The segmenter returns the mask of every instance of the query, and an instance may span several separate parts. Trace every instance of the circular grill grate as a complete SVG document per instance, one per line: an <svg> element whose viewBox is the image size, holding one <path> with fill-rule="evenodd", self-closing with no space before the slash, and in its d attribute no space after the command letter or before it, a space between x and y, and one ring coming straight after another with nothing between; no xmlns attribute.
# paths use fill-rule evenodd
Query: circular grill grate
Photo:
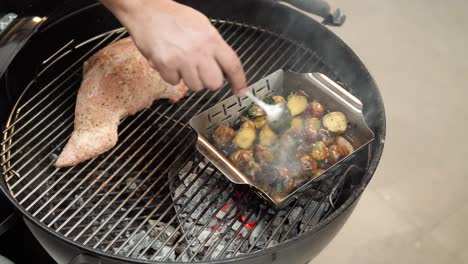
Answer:
<svg viewBox="0 0 468 264"><path fill-rule="evenodd" d="M81 77L81 65L90 55L127 34L124 29L115 29L78 44L73 39L45 61L36 79L26 87L10 117L2 143L2 167L10 193L22 207L51 231L90 248L132 258L165 261L196 262L201 260L230 258L274 246L308 230L333 210L333 203L337 198L345 176L337 177L315 187L284 209L276 211L269 209L247 190L231 184L214 168L196 153L194 146L196 135L188 126L189 118L231 95L227 86L215 92L207 91L189 95L175 106L163 101L156 102L152 107L122 121L119 130L119 143L110 151L88 162L72 168L56 169L52 165L72 131L74 104ZM316 54L274 33L244 24L218 20L213 22L223 36L241 57L250 84L280 68L300 72L319 71L336 80L337 75L323 63Z"/></svg>

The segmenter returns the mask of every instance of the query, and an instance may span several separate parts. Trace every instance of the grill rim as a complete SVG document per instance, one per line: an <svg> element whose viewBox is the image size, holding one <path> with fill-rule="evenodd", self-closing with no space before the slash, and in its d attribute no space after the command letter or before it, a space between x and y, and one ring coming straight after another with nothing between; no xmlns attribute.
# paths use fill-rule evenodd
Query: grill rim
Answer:
<svg viewBox="0 0 468 264"><path fill-rule="evenodd" d="M204 260L203 263L228 263L240 260L248 260L276 252L278 248L283 248L288 247L313 235L320 231L324 227L328 225L334 220L343 214L347 210L355 206L358 199L370 181L378 165L383 152L386 127L385 118L385 109L381 108L382 116L381 124L376 134L376 143L373 142L368 148L368 152L373 152L371 160L363 176L363 181L358 189L351 195L347 199L340 208L336 209L332 213L317 224L312 227L309 231L299 234L293 238L272 247L264 249L244 255L220 260ZM58 233L51 229L34 217L23 207L19 205L15 198L13 198L4 180L0 181L0 189L5 193L8 200L32 223L41 228L41 231L47 232L47 234L51 234L60 241L75 246L84 251L107 257L108 258L128 262L129 258L109 253L96 249L92 249L72 240L65 238ZM362 65L365 72L370 78L370 85L376 89L378 95L375 99L383 106L383 101L374 79L357 55L340 39L332 32L326 28L321 27L337 39L339 45L343 47ZM152 261L148 261L132 258L132 261L138 263L159 263ZM312 19L308 22L320 24ZM179 262L167 262L160 263L181 263ZM347 212L351 213L352 209ZM372 151L373 147L376 150Z"/></svg>

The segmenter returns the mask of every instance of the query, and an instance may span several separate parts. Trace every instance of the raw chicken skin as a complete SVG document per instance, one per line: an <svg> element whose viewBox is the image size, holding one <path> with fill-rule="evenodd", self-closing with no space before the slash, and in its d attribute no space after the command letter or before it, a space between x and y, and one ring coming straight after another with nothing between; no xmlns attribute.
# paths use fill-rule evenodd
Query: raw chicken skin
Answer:
<svg viewBox="0 0 468 264"><path fill-rule="evenodd" d="M187 88L183 83L173 86L167 83L160 77L159 73L150 67L147 61L137 49L131 38L125 38L100 50L86 61L83 66L83 79L78 92L75 110L74 131L55 164L56 168L72 166L97 156L109 150L117 143L118 137L117 131L120 120L126 117L151 106L155 99L170 99L175 103L186 95Z"/></svg>

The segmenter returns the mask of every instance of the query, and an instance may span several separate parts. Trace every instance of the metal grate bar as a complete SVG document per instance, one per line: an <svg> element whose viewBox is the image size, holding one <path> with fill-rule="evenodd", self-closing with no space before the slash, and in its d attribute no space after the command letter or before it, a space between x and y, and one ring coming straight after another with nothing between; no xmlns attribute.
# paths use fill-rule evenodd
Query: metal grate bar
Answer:
<svg viewBox="0 0 468 264"><path fill-rule="evenodd" d="M29 210L38 202L40 198L53 188L65 178L74 168L69 168L66 172L61 175L54 183L47 188L46 192L43 192L37 199L30 203L26 209ZM134 120L133 120L119 132L119 136L124 133L140 118L144 114L146 109L138 114ZM86 169L94 160L94 159L87 163L87 165L83 167L80 171L75 174L75 176L70 178L70 180L61 188L64 188L74 181L80 173ZM42 187L43 184L51 179L60 169L55 169L54 172L49 175L41 184L37 186L37 188ZM30 193L20 201L20 204L23 204L29 197L32 194ZM141 127L150 119L148 118L139 123ZM122 141L125 142L129 140L134 132L133 132ZM104 160L104 161L112 155L116 150L116 149L108 154ZM55 193L55 195L48 200L53 200L56 195L57 197L60 192L60 190ZM44 171L40 171L42 172L37 175L41 175ZM63 144L65 141L60 142ZM96 167L99 168L99 165ZM30 182L27 184L30 184L31 180Z"/></svg>
<svg viewBox="0 0 468 264"><path fill-rule="evenodd" d="M78 81L76 80L55 97L44 107L38 110L34 116L29 119L20 127L16 129L16 132L11 131L11 133L6 137L2 143L2 145L8 140L12 138L20 131L24 128L30 123L34 121L38 116L45 112L45 110L60 100L59 99L64 95L71 92L74 86ZM42 104L45 100L50 99L50 96L44 96L38 103L34 105L24 114L20 116L24 118ZM49 93L52 94L64 84L68 81L74 76L70 75L68 78L61 83L54 89ZM13 124L8 127L12 128L17 122L18 124L19 119L17 119ZM20 113L23 107L22 105L16 112ZM47 118L44 118L39 122L43 122ZM40 90L41 92L48 89L46 88ZM5 135L9 130L5 130ZM3 155L3 151L0 155ZM58 108L54 106L53 108ZM15 140L16 142L20 140ZM29 133L29 131L25 133ZM12 144L8 145L11 146Z"/></svg>
<svg viewBox="0 0 468 264"><path fill-rule="evenodd" d="M320 207L320 205L324 204L324 203L331 193L332 189L331 187L330 190L326 193L318 204L314 209L313 211L304 225L304 228L298 233L300 234L304 233L307 229L306 227L310 226L310 224L313 218L319 209ZM333 181L333 182L332 186L337 183L337 182L340 178L340 176L336 176Z"/></svg>
<svg viewBox="0 0 468 264"><path fill-rule="evenodd" d="M213 175L214 177L215 171L213 171L210 175L210 177L206 177L206 178L203 182L195 191L192 195L179 210L180 211L184 210L189 204L203 188L208 182ZM159 233L150 243L151 244L155 243L157 240L169 226L169 225L177 219L179 215L177 212L169 221L167 221L165 226ZM164 212L149 229L153 230L156 226L160 222L164 215ZM134 252L136 248L141 242L142 241L138 241L135 245L128 253L128 255L129 255ZM183 196L188 190L189 189L185 189L179 196L175 197L175 200L180 200ZM148 247L143 250L140 254L139 256L140 258L147 252L150 247L149 245ZM206 169L211 165L207 163L203 168L201 173L205 173ZM199 178L195 178L189 183L189 187L190 186L195 183L198 179ZM170 209L172 208L167 208Z"/></svg>
<svg viewBox="0 0 468 264"><path fill-rule="evenodd" d="M213 227L210 233L204 240L201 244L193 254L189 261L193 261L194 258L198 255L200 251L203 247L210 239L219 227L220 227L221 223L226 221L228 216L230 215L235 206L231 206L220 221L214 226ZM242 195L242 199L245 203L246 202L250 196L250 193L244 193L244 195ZM198 237L200 234L200 232L191 240L187 247L187 249L189 248L197 236ZM241 214L247 209L244 207L241 212ZM234 221L237 215L232 218ZM214 217L217 214L213 214ZM218 209L221 210L221 207ZM204 230L200 229L200 231ZM206 223L209 224L209 223L210 222Z"/></svg>
<svg viewBox="0 0 468 264"><path fill-rule="evenodd" d="M207 197L209 193L204 194L194 207L188 212L186 217L180 221L179 225L175 228L173 233L164 241L161 243L166 244L177 234L178 230L183 229L182 227L190 218L190 217L195 211L202 203ZM193 227L205 214L215 201L216 200L212 200L210 204L205 207L205 208L199 215L187 230L191 230ZM183 234L166 255L163 260L167 259L177 246L184 238ZM218 195L222 193L227 190L230 185L227 181L224 181L223 187L219 189ZM154 260L155 257L160 254L163 248L162 247L156 251L150 259ZM219 177L213 184L213 186L217 185L220 181ZM226 201L231 197L227 196Z"/></svg>
<svg viewBox="0 0 468 264"><path fill-rule="evenodd" d="M50 86L71 70L74 66L78 65L78 63L82 62L85 58L92 54L97 49L114 35L119 30L115 30L108 33L102 35L108 35L93 47L81 57L66 69L41 90L33 96L18 109L21 109L25 107L42 94L42 91L46 91L49 86ZM7 131L19 121L23 119L26 115L23 115L10 124L8 124L4 131L4 133ZM44 98L40 101L47 99L48 96L44 96ZM73 77L74 73L69 75L69 77ZM116 40L120 38L120 34L119 36L117 36ZM28 112L32 110L31 108ZM115 41L115 40L111 42L111 43ZM81 65L80 68L81 70Z"/></svg>
<svg viewBox="0 0 468 264"><path fill-rule="evenodd" d="M169 256L176 248L181 243L185 240L187 235L191 233L197 222L201 221L200 220L208 211L215 202L215 200L212 200L204 209L200 214L184 232L179 239L175 242L173 247L171 249L162 260L166 260ZM232 186L227 182L226 181L224 187L220 190L220 194L227 190L229 186ZM234 189L222 202L222 203L226 203L234 193ZM151 259L155 259L154 258L158 252L156 252L152 257ZM182 225L179 225L178 228L182 228ZM191 214L189 214L186 219L188 219L190 215ZM215 212L219 212L219 209L218 211Z"/></svg>
<svg viewBox="0 0 468 264"><path fill-rule="evenodd" d="M109 189L107 193L103 195L99 201L91 208L87 212L71 229L65 234L67 236L94 210L96 209L98 205L106 199L109 195L118 185L118 184L128 177L124 175ZM113 199L112 202L113 202L123 194L126 188L132 184L142 173L156 158L156 154L155 157L145 165L145 167L129 182L127 184ZM158 165L154 170L157 170L172 154L168 154L162 161L160 161ZM140 187L147 180L153 176L150 172L147 177L140 183ZM67 220L68 220L79 212L83 208L79 207ZM98 214L98 218L102 212L108 208L112 203L107 203L107 206ZM171 166L166 167L168 168L160 175L164 175L168 171ZM66 220L57 230L59 231L67 222ZM174 165L178 158L176 158L170 165ZM139 189L135 187L135 190L131 193L134 194ZM88 227L94 223L95 222L89 222ZM188 138L189 134L187 134L184 138ZM126 199L130 199L133 195L131 195ZM84 207L90 199L81 207ZM183 143L181 139L181 141L177 146ZM78 236L73 239L75 240L80 237ZM162 177L158 177L158 180L163 178ZM148 153L152 153L149 150ZM85 230L81 231L84 232ZM117 172L114 173L117 174Z"/></svg>
<svg viewBox="0 0 468 264"><path fill-rule="evenodd" d="M55 60L54 57L55 59L58 55L60 57L62 52L66 49L71 45L73 44L75 40L73 39L72 39L63 46L42 62L43 65L48 64L49 61Z"/></svg>
<svg viewBox="0 0 468 264"><path fill-rule="evenodd" d="M238 217L237 216L244 216L244 214L247 210L248 208L246 205L240 212L240 213L236 212L236 216L234 217L233 217L223 233L217 240L214 244L210 245L210 247L204 255L202 259L202 260L206 260L210 257L211 257L217 247L230 231L235 223L236 223ZM197 250L195 254L194 253L193 258L196 257L201 249L203 248L204 244L202 244ZM248 221L253 213L253 212L251 212L245 217ZM242 224L238 229L238 233L243 228ZM237 237L235 236L236 235L232 236L231 240L233 240ZM207 240L210 238L208 236Z"/></svg>
<svg viewBox="0 0 468 264"><path fill-rule="evenodd" d="M45 117L35 124L30 130L23 134L3 151L0 155L3 155L9 150L24 139L24 138L28 138L28 135L35 129L40 125L44 127L32 137L29 137L29 140L21 147L17 151L17 152L21 151L24 147L25 146L29 144L44 132L48 130L48 126L43 124L44 121L50 116L54 116L54 115L60 108L62 106L67 102L67 100L75 96L75 92L69 96ZM57 121L61 117L67 114L67 112L71 110L73 106L74 105L69 105L69 106L54 118L53 122ZM20 129L19 129L15 131L17 134ZM10 156L14 156L14 153L13 155Z"/></svg>
<svg viewBox="0 0 468 264"><path fill-rule="evenodd" d="M164 198L158 206L152 210L138 226L127 239L119 248L117 251L118 252L122 250L123 246L127 244L135 235L142 227L147 221L153 217L155 212L159 210L160 204L161 204L171 195L168 195L164 197ZM119 233L108 245L104 250L107 251L112 244L115 243L116 239L122 235L122 233ZM128 226L140 215L141 211L140 212L133 217L133 218L121 232L127 229ZM157 197L160 193L162 189L162 187L158 192L153 195L153 197ZM164 185L164 187L168 186L169 185L169 181L167 181ZM189 173L187 172L183 180L188 177ZM196 179L196 178L191 181L191 185ZM207 166L206 166L201 170L206 170ZM169 210L173 208L169 207L165 210ZM154 224L155 226L160 220L160 219ZM147 204L153 200L152 198ZM180 196L177 198L179 199L182 197ZM135 249L133 248L130 250L132 251ZM164 213L159 216L161 217ZM140 240L138 243L141 242Z"/></svg>
<svg viewBox="0 0 468 264"><path fill-rule="evenodd" d="M228 249L229 247L232 243L239 235L242 229L246 228L245 227L244 225L239 225L239 226L232 237L230 239L226 244L222 250L216 257L215 259L219 259L225 257ZM245 215L245 222L249 222L254 214L252 210L246 217ZM249 239L250 231L251 230L253 230L253 226L249 231L249 232L244 238L243 242ZM260 220L262 218L258 217L255 222L258 222L259 218ZM213 251L211 251L209 256L213 256L212 255ZM205 255L204 259L206 259L209 257ZM212 247L213 249L216 247ZM231 228L232 226L228 227Z"/></svg>
<svg viewBox="0 0 468 264"><path fill-rule="evenodd" d="M94 247L95 248L108 236L121 221L124 218L135 208L137 208L136 205L141 201L143 197L146 197L146 194L150 192L155 185L163 178L161 176L149 186L145 191L137 200L133 202L129 209L122 215L120 219L114 222L114 226L108 230L106 234L100 239ZM91 237L97 232L106 224L112 219L116 212L122 208L129 200L130 202L130 197L134 195L137 191L133 191L121 204L112 214L108 216L106 220L95 230ZM154 200L155 196L154 196L148 201L147 201L146 205L139 209L147 208L146 207L149 203ZM142 186L143 186L145 179L134 189L137 189ZM84 241L85 246L90 240L90 238ZM178 160L181 155L172 163L175 164ZM89 225L81 232L84 232L91 225ZM192 153L188 160L196 154ZM80 232L75 239L76 240L81 234ZM171 179L168 180L171 181ZM138 215L137 218L138 220Z"/></svg>
<svg viewBox="0 0 468 264"><path fill-rule="evenodd" d="M205 231L207 226L211 224L208 220L207 223L202 226L193 237L190 241L188 241L187 245L185 248L181 253L178 259L175 260L177 260L188 250L197 239L204 229ZM215 230L219 229L219 224L218 224L214 226L212 226L210 234L207 237L203 243L202 241L202 245L204 245L213 234ZM225 221L226 219L231 213L235 206L231 206L225 213L223 217L220 221L221 222ZM215 218L215 217L222 209L222 207L219 207L212 213L211 218ZM227 202L236 191L232 191L230 195L228 196L224 202L225 203ZM244 195L244 200L246 200L246 195ZM194 260L193 259L193 258L189 260L190 261ZM185 232L188 233L190 232Z"/></svg>
<svg viewBox="0 0 468 264"><path fill-rule="evenodd" d="M86 191L88 191L93 185L97 183L96 179L92 184L88 185L74 201L66 207L66 209L53 219L48 225L49 227L62 216L64 212L68 210L76 201L78 199L82 197ZM122 170L126 164L130 163L131 158L135 157L143 148L146 144L141 144L139 148L133 153L132 153L131 157L127 159L123 165L118 168L118 171ZM54 212L57 207L60 206L63 200L50 210L40 221L44 221L50 214ZM164 136L167 136L168 132L166 132L158 141L152 148L150 151L157 147L157 145ZM138 164L135 163L132 167L133 168L135 167L147 156L145 155L140 158ZM106 168L108 169L118 162L115 160ZM118 173L113 173L109 180L111 180ZM78 185L75 189L66 196L68 196L78 189ZM137 141L133 141L131 146L136 145ZM131 148L127 148L124 152L126 153ZM103 175L107 170L105 170L99 175ZM170 130L172 130L176 125L175 123ZM162 124L164 125L169 121L167 120ZM154 132L153 137L157 134ZM142 133L139 138L142 138ZM149 131L150 127L146 130ZM124 153L120 155L122 157ZM157 133L160 130L158 129Z"/></svg>

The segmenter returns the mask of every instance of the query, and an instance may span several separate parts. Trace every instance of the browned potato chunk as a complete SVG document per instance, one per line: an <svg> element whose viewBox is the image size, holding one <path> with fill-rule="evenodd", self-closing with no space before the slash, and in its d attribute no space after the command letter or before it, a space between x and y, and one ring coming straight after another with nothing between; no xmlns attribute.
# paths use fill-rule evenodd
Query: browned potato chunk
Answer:
<svg viewBox="0 0 468 264"><path fill-rule="evenodd" d="M328 150L329 151L328 160L328 164L331 165L332 165L339 161L343 156L343 152L341 148L339 146L335 145L331 145Z"/></svg>
<svg viewBox="0 0 468 264"><path fill-rule="evenodd" d="M347 141L344 137L340 136L337 136L335 140L336 141L336 145L340 148L344 156L346 156L354 152L354 148L349 141Z"/></svg>
<svg viewBox="0 0 468 264"><path fill-rule="evenodd" d="M305 123L307 124L305 125L310 125L311 127L312 128L316 130L320 129L322 126L321 127L321 123L320 119L316 118L309 118L307 119L306 119Z"/></svg>
<svg viewBox="0 0 468 264"><path fill-rule="evenodd" d="M266 115L264 111L261 107L256 104L253 104L248 111L249 115L254 118L264 116Z"/></svg>
<svg viewBox="0 0 468 264"><path fill-rule="evenodd" d="M318 132L319 137L321 141L322 141L328 146L329 146L335 143L335 139L331 133L328 130L324 129L319 129Z"/></svg>
<svg viewBox="0 0 468 264"><path fill-rule="evenodd" d="M307 173L308 172L313 172L317 170L318 166L317 162L309 156L307 154L300 159L300 163L302 171Z"/></svg>
<svg viewBox="0 0 468 264"><path fill-rule="evenodd" d="M276 140L277 136L275 132L266 124L263 127L259 134L259 143L264 146L269 146L273 144Z"/></svg>
<svg viewBox="0 0 468 264"><path fill-rule="evenodd" d="M303 121L303 119L299 117L296 117L291 120L291 126L290 130L296 133L298 133L302 131L304 126Z"/></svg>
<svg viewBox="0 0 468 264"><path fill-rule="evenodd" d="M303 132L303 136L305 141L310 143L313 142L317 141L319 139L318 130L314 128L314 126L310 124L307 124L304 129Z"/></svg>
<svg viewBox="0 0 468 264"><path fill-rule="evenodd" d="M275 104L286 104L286 101L284 97L280 96L273 96L272 98Z"/></svg>
<svg viewBox="0 0 468 264"><path fill-rule="evenodd" d="M245 171L253 167L255 163L254 157L253 156L253 152L250 150L239 150L233 153L232 153L230 157L229 158L232 163L239 169L242 171Z"/></svg>
<svg viewBox="0 0 468 264"><path fill-rule="evenodd" d="M255 118L253 122L254 122L255 126L257 129L261 129L267 122L266 116L263 116Z"/></svg>
<svg viewBox="0 0 468 264"><path fill-rule="evenodd" d="M321 118L322 117L324 112L324 108L322 104L321 104L317 101L314 100L313 102L309 104L306 111L313 117L317 118Z"/></svg>
<svg viewBox="0 0 468 264"><path fill-rule="evenodd" d="M319 161L322 160L326 159L328 156L328 149L326 145L321 141L319 141L314 143L314 147L312 148L312 152L311 154L312 158Z"/></svg>
<svg viewBox="0 0 468 264"><path fill-rule="evenodd" d="M251 128L255 129L256 128L255 123L246 117L242 117L243 122L240 127L241 128Z"/></svg>
<svg viewBox="0 0 468 264"><path fill-rule="evenodd" d="M256 160L260 163L268 163L272 161L274 157L272 151L267 147L263 146L259 144L256 144L254 147L254 153Z"/></svg>
<svg viewBox="0 0 468 264"><path fill-rule="evenodd" d="M221 146L225 146L231 142L235 135L235 131L230 127L226 125L219 125L214 132L213 137L216 143Z"/></svg>
<svg viewBox="0 0 468 264"><path fill-rule="evenodd" d="M329 131L337 133L342 133L346 131L347 127L347 119L345 115L341 112L331 112L323 117L323 123L324 127L328 129Z"/></svg>
<svg viewBox="0 0 468 264"><path fill-rule="evenodd" d="M247 149L251 148L252 145L256 138L256 133L255 126L252 127L241 127L236 133L232 142L233 144L242 149Z"/></svg>
<svg viewBox="0 0 468 264"><path fill-rule="evenodd" d="M291 95L288 99L287 106L292 116L295 116L300 114L303 112L304 112L307 107L307 99L305 96L299 95Z"/></svg>

